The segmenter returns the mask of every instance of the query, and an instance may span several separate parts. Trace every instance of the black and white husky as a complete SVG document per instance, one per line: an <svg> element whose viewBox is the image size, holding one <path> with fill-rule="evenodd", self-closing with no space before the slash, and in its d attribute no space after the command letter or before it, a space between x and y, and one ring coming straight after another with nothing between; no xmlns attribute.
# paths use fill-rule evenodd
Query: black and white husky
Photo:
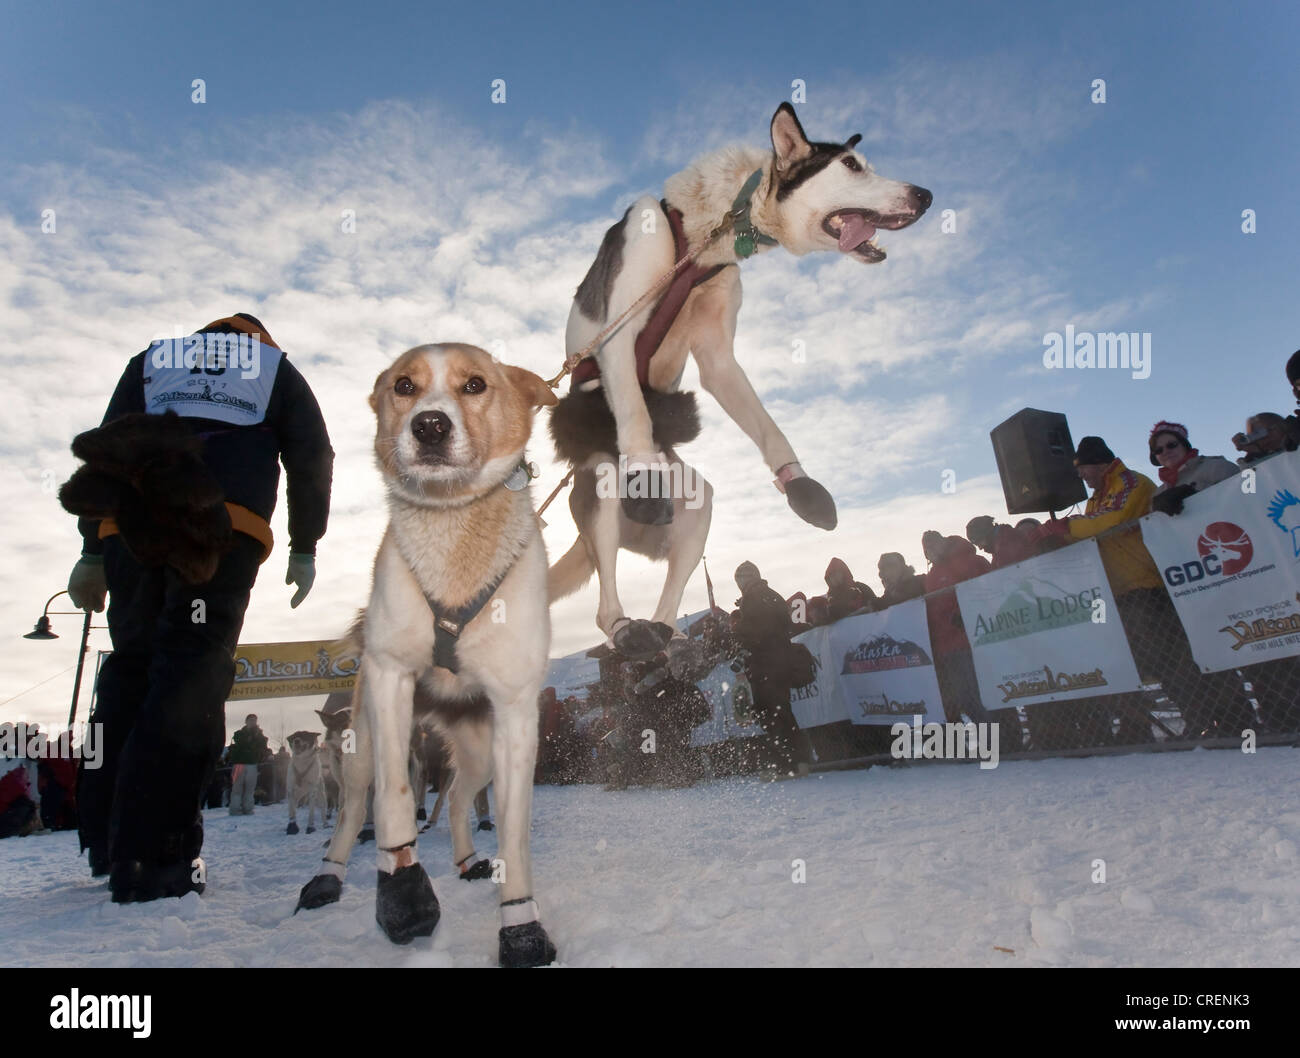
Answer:
<svg viewBox="0 0 1300 1058"><path fill-rule="evenodd" d="M790 443L766 411L732 352L742 291L738 260L777 245L797 255L833 249L864 263L879 263L886 255L874 240L878 229L899 229L914 223L932 203L929 190L878 176L855 148L860 135L841 143L809 142L790 104L782 103L771 120L771 151L734 146L706 156L666 181L664 199L640 198L604 236L596 261L578 289L567 326L566 349L571 356L596 338L685 254L698 248L730 212L734 228L708 247L659 298L634 315L575 370L569 393L552 413L551 430L559 456L578 468L570 504L580 537L551 569L549 590L553 600L577 590L597 571L600 585L597 623L617 651L632 658L652 655L667 644L686 583L703 555L711 514L711 487L676 455L675 448L695 438L700 429L693 394L678 391L688 353L697 361L701 384L756 444L793 510L811 524L830 530L838 521L833 499L820 484L805 474ZM616 589L616 560L620 547L668 562L667 579L651 620L632 620L624 614Z"/></svg>

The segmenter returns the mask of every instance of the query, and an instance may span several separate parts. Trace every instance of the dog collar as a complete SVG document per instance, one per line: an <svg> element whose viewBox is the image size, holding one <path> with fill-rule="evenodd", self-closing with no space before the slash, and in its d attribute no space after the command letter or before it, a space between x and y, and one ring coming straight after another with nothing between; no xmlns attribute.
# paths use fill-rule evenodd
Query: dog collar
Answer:
<svg viewBox="0 0 1300 1058"><path fill-rule="evenodd" d="M777 240L759 231L754 225L750 215L752 197L762 179L762 168L751 174L734 200L729 215L735 235L733 246L737 257L743 259L753 255L759 246L778 246Z"/></svg>
<svg viewBox="0 0 1300 1058"><path fill-rule="evenodd" d="M541 476L536 465L521 458L518 464L504 482L505 487L512 491L520 491L527 487L530 480Z"/></svg>

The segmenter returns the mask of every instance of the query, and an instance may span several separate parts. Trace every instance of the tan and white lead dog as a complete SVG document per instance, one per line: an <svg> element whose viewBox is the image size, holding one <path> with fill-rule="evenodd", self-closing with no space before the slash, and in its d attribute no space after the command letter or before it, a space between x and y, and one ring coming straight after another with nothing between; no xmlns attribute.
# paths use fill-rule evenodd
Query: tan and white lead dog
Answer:
<svg viewBox="0 0 1300 1058"><path fill-rule="evenodd" d="M427 709L450 743L456 775L450 794L453 856L464 877L486 877L494 873L474 849L469 826L469 803L490 780L497 790L501 897L500 963L504 966L539 966L553 961L556 951L540 923L533 893L529 838L540 690L547 670L550 633L545 549L527 486L529 475L524 456L536 408L557 402L547 383L529 371L500 363L473 345L441 344L411 348L377 378L370 400L379 420L374 449L387 486L390 521L377 555L369 604L364 614L362 660L354 701L356 752L343 755L344 803L322 870L301 892L300 909L337 901L348 856L364 819L366 791L373 775L379 868L375 916L388 938L399 944L433 932L440 914L437 898L417 855L414 803L407 766L415 708Z"/></svg>

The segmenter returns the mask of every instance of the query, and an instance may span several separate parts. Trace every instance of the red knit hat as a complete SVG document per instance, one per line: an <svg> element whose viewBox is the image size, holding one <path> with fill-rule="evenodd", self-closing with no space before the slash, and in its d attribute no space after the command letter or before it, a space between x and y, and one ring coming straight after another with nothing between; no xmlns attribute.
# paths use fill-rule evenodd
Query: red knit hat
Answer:
<svg viewBox="0 0 1300 1058"><path fill-rule="evenodd" d="M1190 448L1187 429L1184 425L1163 420L1156 423L1149 435L1149 458L1153 466L1161 466L1154 452L1156 438L1160 435L1167 433L1175 435L1180 439L1184 446Z"/></svg>

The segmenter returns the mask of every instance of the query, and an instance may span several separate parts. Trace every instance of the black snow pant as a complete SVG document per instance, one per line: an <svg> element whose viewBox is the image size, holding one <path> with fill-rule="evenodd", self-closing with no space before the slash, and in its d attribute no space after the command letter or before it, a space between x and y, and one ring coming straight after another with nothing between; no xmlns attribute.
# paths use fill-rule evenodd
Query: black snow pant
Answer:
<svg viewBox="0 0 1300 1058"><path fill-rule="evenodd" d="M104 539L104 568L109 593L108 622L114 650L101 667L91 722L101 724L102 767L78 769L78 795L81 845L111 863L130 859L159 864L195 858L204 840L200 802L211 781L225 740L225 704L234 680L233 656L263 549L261 543L237 531L232 550L223 557L213 578L203 585L186 585L171 567L142 568L117 536Z"/></svg>
<svg viewBox="0 0 1300 1058"><path fill-rule="evenodd" d="M794 770L797 763L812 764L811 744L807 734L798 728L790 704L790 687L764 676L750 676L753 699L753 715L766 734L766 763L786 771Z"/></svg>

